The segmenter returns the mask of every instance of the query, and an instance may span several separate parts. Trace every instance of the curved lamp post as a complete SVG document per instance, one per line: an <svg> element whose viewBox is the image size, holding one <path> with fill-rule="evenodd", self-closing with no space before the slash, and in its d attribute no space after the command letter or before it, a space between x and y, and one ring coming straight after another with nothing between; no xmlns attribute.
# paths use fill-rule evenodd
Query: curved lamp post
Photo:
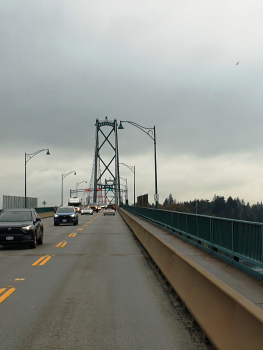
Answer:
<svg viewBox="0 0 263 350"><path fill-rule="evenodd" d="M78 186L82 183L87 183L87 181L85 180L83 181L82 181L78 183L76 183L76 197L77 195L77 190Z"/></svg>
<svg viewBox="0 0 263 350"><path fill-rule="evenodd" d="M77 190L78 192L78 186L82 183L88 183L86 182L88 181L84 180L78 183L76 183L76 197L78 197ZM85 192L83 197L84 203L82 204L85 204Z"/></svg>
<svg viewBox="0 0 263 350"><path fill-rule="evenodd" d="M62 174L62 185L61 200L61 204L63 207L63 181L65 177L72 173L74 173L74 175L78 175L76 173L76 171L72 171L66 174Z"/></svg>
<svg viewBox="0 0 263 350"><path fill-rule="evenodd" d="M121 177L119 178L122 179L125 183L125 203L126 205L126 201L128 200L128 190L127 177L126 179Z"/></svg>
<svg viewBox="0 0 263 350"><path fill-rule="evenodd" d="M26 209L27 205L27 194L26 173L26 165L28 161L36 155L40 153L40 152L47 151L46 154L46 155L50 155L49 149L42 149L40 150L39 150L31 154L29 154L25 153L25 201L24 205Z"/></svg>
<svg viewBox="0 0 263 350"><path fill-rule="evenodd" d="M158 206L158 203L159 199L157 187L157 169L156 150L156 137L155 126L152 128L150 128L144 127L134 122L130 121L120 121L120 124L118 128L119 129L121 130L124 129L122 123L128 123L138 128L150 137L154 142L154 151L155 169L155 193L154 197L155 201L155 206L157 210Z"/></svg>
<svg viewBox="0 0 263 350"><path fill-rule="evenodd" d="M130 166L124 163L118 163L121 164L125 166L131 170L133 172L134 176L134 207L135 205L135 166Z"/></svg>

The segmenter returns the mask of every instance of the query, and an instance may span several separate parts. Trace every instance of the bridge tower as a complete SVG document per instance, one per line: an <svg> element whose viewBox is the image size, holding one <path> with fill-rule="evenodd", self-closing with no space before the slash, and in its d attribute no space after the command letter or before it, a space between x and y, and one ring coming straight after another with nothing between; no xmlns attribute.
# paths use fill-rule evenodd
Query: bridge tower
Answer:
<svg viewBox="0 0 263 350"><path fill-rule="evenodd" d="M104 121L96 120L95 147L94 170L93 176L94 184L93 201L98 203L98 196L103 196L105 199L109 190L115 198L115 204L120 205L120 188L119 165L118 140L117 133L117 123L116 119L111 122L106 116ZM110 178L106 179L107 175Z"/></svg>

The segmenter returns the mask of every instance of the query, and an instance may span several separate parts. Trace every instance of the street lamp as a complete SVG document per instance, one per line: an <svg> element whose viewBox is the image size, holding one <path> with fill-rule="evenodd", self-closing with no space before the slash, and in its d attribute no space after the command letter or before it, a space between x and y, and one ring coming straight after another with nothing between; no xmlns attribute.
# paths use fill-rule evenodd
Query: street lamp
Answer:
<svg viewBox="0 0 263 350"><path fill-rule="evenodd" d="M76 197L77 195L77 190L78 186L82 183L87 183L87 181L85 180L83 181L82 181L78 183L76 183Z"/></svg>
<svg viewBox="0 0 263 350"><path fill-rule="evenodd" d="M129 203L127 202L128 198L128 190L127 177L126 179L121 177L119 178L122 179L125 183L125 204Z"/></svg>
<svg viewBox="0 0 263 350"><path fill-rule="evenodd" d="M48 151L46 153L46 155L50 155L49 149L43 149L39 150L31 154L29 154L25 153L25 200L24 205L26 209L27 205L27 194L26 173L26 165L29 160L39 153L44 151Z"/></svg>
<svg viewBox="0 0 263 350"><path fill-rule="evenodd" d="M121 164L125 166L131 170L133 172L134 176L134 207L135 205L135 166L130 166L124 163L118 163Z"/></svg>
<svg viewBox="0 0 263 350"><path fill-rule="evenodd" d="M157 189L157 169L156 150L156 137L155 126L152 128L147 128L140 125L134 122L130 121L120 121L120 125L119 125L118 129L123 130L124 128L122 124L123 122L128 123L138 128L150 137L154 142L154 151L155 169L155 196L154 194L155 205L156 209L158 209L158 205L159 197Z"/></svg>
<svg viewBox="0 0 263 350"><path fill-rule="evenodd" d="M74 173L74 175L78 175L76 173L76 171L72 171L66 174L62 174L62 185L61 200L61 204L63 207L63 181L65 177L72 173Z"/></svg>

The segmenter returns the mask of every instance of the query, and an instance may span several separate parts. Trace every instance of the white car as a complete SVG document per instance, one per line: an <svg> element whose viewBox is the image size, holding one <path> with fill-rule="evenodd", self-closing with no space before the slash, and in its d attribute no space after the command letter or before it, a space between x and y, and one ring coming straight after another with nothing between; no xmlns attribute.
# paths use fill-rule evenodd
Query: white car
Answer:
<svg viewBox="0 0 263 350"><path fill-rule="evenodd" d="M93 209L91 208L82 208L81 211L81 215L90 214L88 215L93 215Z"/></svg>
<svg viewBox="0 0 263 350"><path fill-rule="evenodd" d="M115 210L111 208L106 208L104 211L104 215L111 215L115 216Z"/></svg>

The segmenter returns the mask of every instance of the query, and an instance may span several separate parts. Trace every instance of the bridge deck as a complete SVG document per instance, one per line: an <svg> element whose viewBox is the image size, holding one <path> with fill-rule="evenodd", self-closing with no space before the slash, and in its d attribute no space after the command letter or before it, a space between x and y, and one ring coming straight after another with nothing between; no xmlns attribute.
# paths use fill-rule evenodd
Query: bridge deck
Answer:
<svg viewBox="0 0 263 350"><path fill-rule="evenodd" d="M162 239L198 264L233 289L262 309L263 309L263 282L256 279L250 276L234 267L215 257L176 237L170 233L129 212L129 214L141 224L152 231Z"/></svg>

